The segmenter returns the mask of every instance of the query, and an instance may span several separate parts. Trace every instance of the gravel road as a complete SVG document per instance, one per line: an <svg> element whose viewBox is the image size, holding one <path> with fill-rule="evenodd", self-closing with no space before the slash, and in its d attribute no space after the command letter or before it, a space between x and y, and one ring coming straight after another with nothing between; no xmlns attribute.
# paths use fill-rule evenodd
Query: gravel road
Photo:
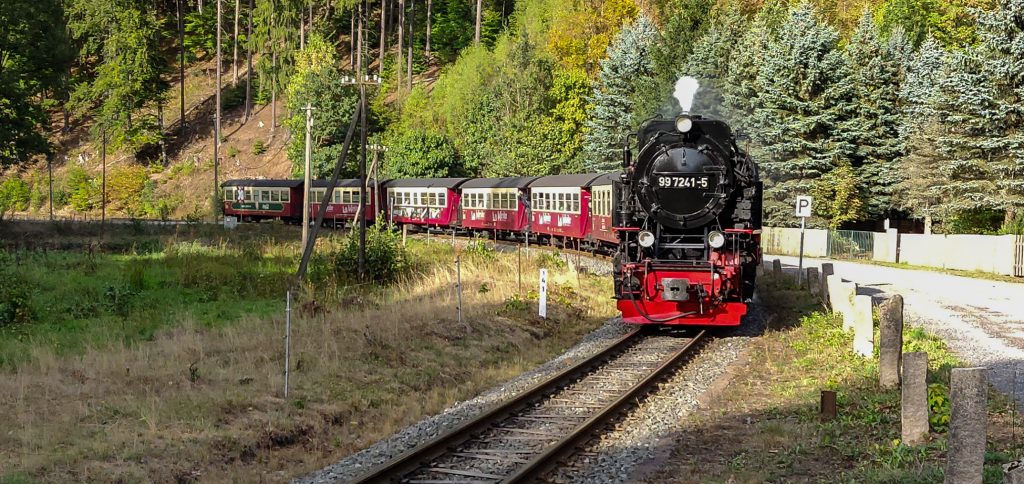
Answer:
<svg viewBox="0 0 1024 484"><path fill-rule="evenodd" d="M902 294L905 304L905 324L919 326L945 339L955 353L970 365L989 367L989 377L994 386L1004 393L1014 396L1020 404L1024 404L1024 307L1024 284L977 279L929 271L895 268L841 261L804 259L804 267L820 267L821 262L833 262L835 273L844 279L858 283L858 294L874 296L876 303L894 293ZM797 257L765 256L767 263L776 258L781 260L786 271L794 272L798 263Z"/></svg>

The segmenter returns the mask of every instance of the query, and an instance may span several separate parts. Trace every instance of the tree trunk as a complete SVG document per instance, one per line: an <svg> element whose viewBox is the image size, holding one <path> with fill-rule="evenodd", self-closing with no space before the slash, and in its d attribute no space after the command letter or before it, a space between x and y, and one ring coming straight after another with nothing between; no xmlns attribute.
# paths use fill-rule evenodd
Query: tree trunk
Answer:
<svg viewBox="0 0 1024 484"><path fill-rule="evenodd" d="M272 85L272 93L271 112L272 116L271 129L271 133L273 134L276 126L277 112L276 108L277 80L277 56L276 45L272 53L272 70L273 74Z"/></svg>
<svg viewBox="0 0 1024 484"><path fill-rule="evenodd" d="M353 8L350 20L350 59L351 69L354 71L356 68L356 61L355 57L356 49L355 43L356 35L356 22L355 18L356 12L354 8Z"/></svg>
<svg viewBox="0 0 1024 484"><path fill-rule="evenodd" d="M216 72L217 78L215 95L216 113L214 139L214 196L213 200L217 200L217 194L219 190L219 161L221 138L221 129L222 109L221 105L222 73L222 0L216 0L217 27L216 40L216 48L217 56L216 61L217 67ZM213 209L214 215L214 220L216 220L216 204Z"/></svg>
<svg viewBox="0 0 1024 484"><path fill-rule="evenodd" d="M233 37L234 41L233 56L233 86L237 86L238 80L238 55L239 27L240 5L240 0L235 0L235 6L234 29Z"/></svg>
<svg viewBox="0 0 1024 484"><path fill-rule="evenodd" d="M481 31L482 9L482 0L476 0L476 8L475 31L475 44L480 44Z"/></svg>
<svg viewBox="0 0 1024 484"><path fill-rule="evenodd" d="M180 128L180 132L184 135L186 127L185 90L185 49L184 40L183 7L182 3L184 0L177 0L178 14L178 30L180 49L179 71L180 95L180 118L179 122Z"/></svg>
<svg viewBox="0 0 1024 484"><path fill-rule="evenodd" d="M386 22L387 0L381 0L380 31L380 46L378 60L378 73L382 73L385 59L386 45Z"/></svg>
<svg viewBox="0 0 1024 484"><path fill-rule="evenodd" d="M253 20L253 0L249 0L248 24L247 33L247 61L246 84L246 93L244 115L244 122L248 121L252 111L251 81L253 69L252 60L252 42Z"/></svg>
<svg viewBox="0 0 1024 484"><path fill-rule="evenodd" d="M431 45L430 45L432 25L432 0L427 0L426 32L425 33L426 37L425 42L425 56L429 58L431 53Z"/></svg>
<svg viewBox="0 0 1024 484"><path fill-rule="evenodd" d="M304 50L305 46L305 10L300 8L300 50Z"/></svg>
<svg viewBox="0 0 1024 484"><path fill-rule="evenodd" d="M926 212L924 218L924 234L929 236L932 232L932 227L933 223L932 218L930 212Z"/></svg>
<svg viewBox="0 0 1024 484"><path fill-rule="evenodd" d="M415 0L410 0L410 11L409 22L408 43L407 70L407 87L411 93L413 81L413 58L414 36L415 6Z"/></svg>
<svg viewBox="0 0 1024 484"><path fill-rule="evenodd" d="M197 0L198 12L201 16L203 12L203 0Z"/></svg>
<svg viewBox="0 0 1024 484"><path fill-rule="evenodd" d="M401 93L403 85L403 71L404 67L403 60L404 38L405 4L405 0L398 0L399 9L398 16L398 48L397 77L397 91L399 99L401 98Z"/></svg>

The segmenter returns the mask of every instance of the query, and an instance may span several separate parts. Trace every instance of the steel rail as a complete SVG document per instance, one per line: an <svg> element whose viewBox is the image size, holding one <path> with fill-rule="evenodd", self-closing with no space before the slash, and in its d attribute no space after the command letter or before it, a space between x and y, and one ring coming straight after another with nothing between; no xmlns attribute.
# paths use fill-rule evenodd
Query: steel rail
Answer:
<svg viewBox="0 0 1024 484"><path fill-rule="evenodd" d="M649 327L642 327L622 337L595 355L535 385L513 398L496 406L454 429L398 456L350 482L357 483L384 482L400 482L403 477L428 465L432 460L456 450L458 446L491 428L497 423L513 416L525 407L554 393L585 376L588 372L618 357L647 334ZM707 332L703 329L681 348L673 352L657 367L608 405L604 407L578 426L569 434L531 460L509 477L503 478L500 482L522 482L535 480L563 458L573 453L576 447L587 440L598 428L625 408L632 404L666 373L690 353L703 338Z"/></svg>
<svg viewBox="0 0 1024 484"><path fill-rule="evenodd" d="M623 336L598 353L529 388L511 399L499 404L456 428L412 449L356 478L351 483L391 482L425 465L431 460L447 453L454 447L471 439L473 435L489 429L495 423L510 417L525 406L581 377L590 370L610 360L630 347L638 338L642 338L647 332L646 326L635 330Z"/></svg>
<svg viewBox="0 0 1024 484"><path fill-rule="evenodd" d="M632 405L669 371L675 367L679 362L690 355L691 351L706 336L707 330L702 330L685 345L677 350L658 367L634 385L613 402L588 419L568 435L523 466L514 474L502 480L503 483L533 482L561 460L575 453L577 447L585 443L595 431L626 408Z"/></svg>

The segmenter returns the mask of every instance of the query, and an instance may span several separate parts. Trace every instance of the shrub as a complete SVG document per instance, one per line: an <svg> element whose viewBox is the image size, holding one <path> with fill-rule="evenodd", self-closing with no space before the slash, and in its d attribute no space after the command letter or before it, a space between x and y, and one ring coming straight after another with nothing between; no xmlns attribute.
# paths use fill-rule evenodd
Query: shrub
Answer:
<svg viewBox="0 0 1024 484"><path fill-rule="evenodd" d="M15 211L24 211L28 209L31 195L29 186L26 182L16 177L12 177L0 184L0 219L1 221L6 213L11 213Z"/></svg>
<svg viewBox="0 0 1024 484"><path fill-rule="evenodd" d="M81 167L73 167L68 170L68 176L67 185L69 193L68 201L74 210L81 212L90 210L94 208L99 198L99 190L93 178Z"/></svg>
<svg viewBox="0 0 1024 484"><path fill-rule="evenodd" d="M267 150L265 143L261 140L256 140L253 145L252 150L253 154L258 156L264 154Z"/></svg>
<svg viewBox="0 0 1024 484"><path fill-rule="evenodd" d="M226 151L227 156L233 158L237 157L239 153L239 150L233 145L229 145Z"/></svg>
<svg viewBox="0 0 1024 484"><path fill-rule="evenodd" d="M365 261L366 279L376 283L386 283L394 281L411 270L411 266L409 253L402 244L400 233L389 229L382 224L367 228L366 256ZM325 255L322 261L328 264L332 273L337 277L358 277L358 261L359 239L357 234L353 233L348 236L344 242L341 249ZM314 273L326 275L324 270L315 270Z"/></svg>
<svg viewBox="0 0 1024 484"><path fill-rule="evenodd" d="M108 201L114 209L119 210L131 217L136 217L144 214L144 203L143 196L149 181L146 169L138 165L131 165L113 170L109 173L107 184L107 193Z"/></svg>
<svg viewBox="0 0 1024 484"><path fill-rule="evenodd" d="M10 268L10 261L5 261L6 257L0 255L0 266L6 266L6 269L0 269L0 328L12 325L28 323L34 319L35 313L31 298L34 289L26 279Z"/></svg>

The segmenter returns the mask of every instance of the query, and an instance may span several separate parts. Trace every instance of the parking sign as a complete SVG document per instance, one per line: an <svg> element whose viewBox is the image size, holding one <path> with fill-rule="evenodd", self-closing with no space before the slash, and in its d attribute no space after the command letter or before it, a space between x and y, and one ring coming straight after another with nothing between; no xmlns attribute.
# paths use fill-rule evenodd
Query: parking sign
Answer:
<svg viewBox="0 0 1024 484"><path fill-rule="evenodd" d="M812 196L797 196L796 201L795 210L795 214L797 217L806 218L811 216L812 210Z"/></svg>

